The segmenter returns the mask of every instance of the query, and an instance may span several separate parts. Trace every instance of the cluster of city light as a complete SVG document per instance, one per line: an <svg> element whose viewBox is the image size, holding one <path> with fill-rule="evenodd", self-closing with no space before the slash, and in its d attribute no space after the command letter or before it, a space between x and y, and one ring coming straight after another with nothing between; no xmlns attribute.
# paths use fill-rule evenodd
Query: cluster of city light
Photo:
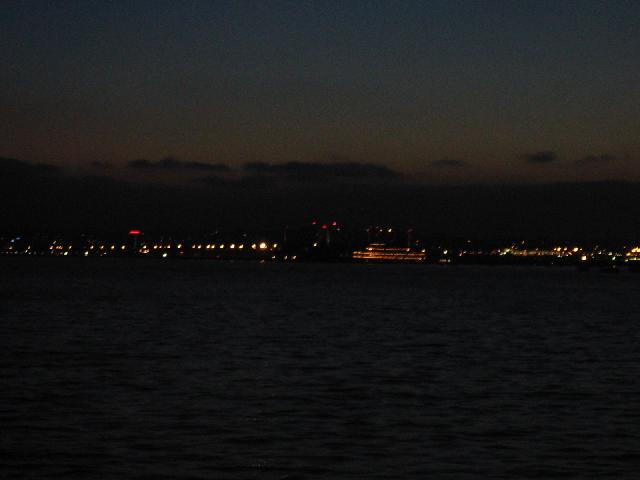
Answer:
<svg viewBox="0 0 640 480"><path fill-rule="evenodd" d="M472 256L476 255L477 256L481 256L485 255L485 251L481 250L461 250L458 252L458 256L462 257L468 255ZM446 249L442 254L446 255L448 251ZM493 252L492 251L492 255L497 253Z"/></svg>
<svg viewBox="0 0 640 480"><path fill-rule="evenodd" d="M297 260L297 256L291 254L292 244L287 243L287 232L283 245L264 240L251 243L244 235L239 242L224 241L206 242L198 239L181 242L165 237L155 242L146 240L140 230L130 230L129 241L99 240L91 237L78 240L51 239L40 245L19 236L0 238L0 254L11 255L94 256L123 256L128 254L166 257L171 256L191 256L207 258L255 258L263 260ZM640 264L640 246L634 245L614 248L601 246L583 247L565 243L552 246L532 246L523 240L491 250L474 245L470 239L459 248L453 248L449 245L439 245L430 250L429 261L445 263L460 261L497 261L487 257L504 257L504 261L565 264L574 263L583 267L593 264L621 265L628 262L631 269ZM371 242L367 247L355 250L345 248L344 241L339 238L334 242L338 247L333 249L329 232L339 230L336 221L318 225L315 238L308 238L306 245L296 245L299 250L308 252L346 255L357 261L410 262L427 262L426 249L420 249L408 233L406 247L390 246L381 238L386 237L392 243L397 241L387 234L397 231L387 227L377 227L373 233L377 239L372 238L371 230L367 230ZM524 257L531 257L528 261Z"/></svg>
<svg viewBox="0 0 640 480"><path fill-rule="evenodd" d="M118 250L123 251L127 249L127 245L118 245L114 244L108 245L103 244L97 245L91 244L85 247L85 251L91 251L95 250L102 251L113 251ZM71 251L73 249L73 245L65 245L57 244L57 242L52 242L54 243L48 247L51 252L57 252L63 250Z"/></svg>
<svg viewBox="0 0 640 480"><path fill-rule="evenodd" d="M243 243L221 243L217 244L213 243L195 243L185 248L192 250L206 251L219 250L233 250L242 251L251 248L252 250L267 251L273 251L277 249L279 245L278 243L269 244L264 242L250 244L250 248ZM151 253L152 250L166 250L177 249L180 254L184 254L183 244L180 243L176 244L156 244L150 245L142 244L138 251L139 253L144 254Z"/></svg>
<svg viewBox="0 0 640 480"><path fill-rule="evenodd" d="M223 250L227 249L234 250L242 250L246 248L244 244L229 243L231 244L219 243L221 244L192 244L191 247L192 250L217 250L215 249ZM278 243L274 243L270 245L264 241L259 243L254 243L250 246L252 250L274 250L278 248ZM154 246L153 249L159 248L163 248L161 244L159 247ZM181 248L183 246L178 244L177 248ZM171 248L170 246L165 248Z"/></svg>
<svg viewBox="0 0 640 480"><path fill-rule="evenodd" d="M509 255L519 257L551 257L564 258L579 257L582 262L588 261L592 259L597 259L608 258L613 262L624 259L626 261L640 261L640 247L634 247L629 249L624 254L625 248L620 251L615 251L596 247L590 250L575 246L573 247L554 247L549 249L539 248L533 248L529 249L515 245L507 248L492 250L490 255L499 256L504 256ZM462 250L459 255L482 255L484 252L469 252Z"/></svg>
<svg viewBox="0 0 640 480"><path fill-rule="evenodd" d="M560 247L560 246L549 249L537 248L529 249L522 247L515 246L494 250L490 253L494 255L504 256L508 255L517 256L534 256L555 257L559 258L566 257L571 257L579 254L582 252L582 248L578 247Z"/></svg>
<svg viewBox="0 0 640 480"><path fill-rule="evenodd" d="M37 254L37 252L33 251L31 246L29 245L24 248L25 249L18 248L12 245L9 245L4 247L4 249L0 250L0 254L7 254L18 255L23 254L28 255Z"/></svg>
<svg viewBox="0 0 640 480"><path fill-rule="evenodd" d="M151 249L157 250L170 249L175 248L180 249L182 248L182 244L180 244L174 245L170 243L168 244L154 244ZM143 248L147 248L146 243L142 245Z"/></svg>
<svg viewBox="0 0 640 480"><path fill-rule="evenodd" d="M88 243L81 246L75 249L72 244L61 243L56 240L46 247L50 255L69 255L73 253L86 256L93 255L97 255L101 256L123 252L129 250L141 254L149 254L153 252L164 253L168 251L176 251L182 255L189 247L179 243L156 243L152 244L142 243L138 247L122 244ZM262 241L260 242L251 244L250 246L243 243L197 244L190 244L191 250L226 250L243 251L249 249L260 251L272 252L278 250L279 243L269 243ZM0 253L9 254L37 254L36 250L33 250L31 245L18 247L11 243L0 247Z"/></svg>
<svg viewBox="0 0 640 480"><path fill-rule="evenodd" d="M58 244L56 240L49 246L49 250L52 255L57 255L68 256L71 251L72 251L73 247L73 245L66 245Z"/></svg>

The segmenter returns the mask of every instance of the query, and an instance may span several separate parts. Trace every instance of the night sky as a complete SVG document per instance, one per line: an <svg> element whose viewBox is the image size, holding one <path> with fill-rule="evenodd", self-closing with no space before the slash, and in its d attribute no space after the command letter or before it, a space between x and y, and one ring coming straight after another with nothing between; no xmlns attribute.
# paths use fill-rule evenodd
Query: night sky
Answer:
<svg viewBox="0 0 640 480"><path fill-rule="evenodd" d="M0 152L5 179L15 186L18 174L28 189L34 173L40 182L48 163L76 181L60 189L77 192L77 182L112 180L210 191L229 198L273 186L294 185L301 196L310 183L367 184L367 188L388 188L374 199L401 192L406 196L418 186L449 187L547 185L567 183L640 180L640 1L475 1L327 2L53 1L4 1L0 18L0 54L2 58ZM354 218L366 210L348 188L341 188Z"/></svg>
<svg viewBox="0 0 640 480"><path fill-rule="evenodd" d="M0 29L3 69L0 102L4 125L0 132L1 156L74 167L103 161L118 167L133 159L159 160L169 156L193 162L224 163L236 168L247 162L330 162L335 158L386 165L404 173L450 182L640 178L640 106L640 2L631 1L520 1L318 2L34 1L3 1Z"/></svg>

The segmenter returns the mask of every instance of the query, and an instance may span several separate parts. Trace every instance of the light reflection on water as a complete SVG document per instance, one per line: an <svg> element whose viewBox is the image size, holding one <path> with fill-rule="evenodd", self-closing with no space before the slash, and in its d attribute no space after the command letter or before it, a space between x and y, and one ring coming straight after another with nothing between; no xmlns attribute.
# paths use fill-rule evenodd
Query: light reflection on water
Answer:
<svg viewBox="0 0 640 480"><path fill-rule="evenodd" d="M638 324L640 275L625 273L614 276L556 268L520 268L334 265L233 264L202 261L167 261L84 259L0 259L1 473L8 478L375 478L547 478L561 476L572 478L633 477L637 471L640 415Z"/></svg>

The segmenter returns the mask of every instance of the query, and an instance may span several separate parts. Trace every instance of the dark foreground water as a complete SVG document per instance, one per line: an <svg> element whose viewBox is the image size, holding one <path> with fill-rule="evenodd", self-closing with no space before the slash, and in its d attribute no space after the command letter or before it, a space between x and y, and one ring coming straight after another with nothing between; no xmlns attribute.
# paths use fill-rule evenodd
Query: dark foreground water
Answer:
<svg viewBox="0 0 640 480"><path fill-rule="evenodd" d="M0 259L0 478L117 479L121 478L268 479L492 478L638 478L640 467L640 275L580 273L571 269L337 265L233 264L182 260Z"/></svg>

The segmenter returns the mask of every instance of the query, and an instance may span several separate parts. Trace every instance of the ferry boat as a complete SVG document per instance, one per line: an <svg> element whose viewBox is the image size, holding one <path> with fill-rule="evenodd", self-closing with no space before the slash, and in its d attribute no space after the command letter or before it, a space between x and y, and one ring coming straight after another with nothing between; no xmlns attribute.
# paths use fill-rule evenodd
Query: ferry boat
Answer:
<svg viewBox="0 0 640 480"><path fill-rule="evenodd" d="M407 247L403 248L397 247L389 247L382 243L374 243L368 245L364 250L357 250L352 253L352 259L358 261L384 263L418 263L426 261L426 250L417 251Z"/></svg>
<svg viewBox="0 0 640 480"><path fill-rule="evenodd" d="M625 261L629 268L629 270L635 273L640 273L640 247L636 247L627 252Z"/></svg>

